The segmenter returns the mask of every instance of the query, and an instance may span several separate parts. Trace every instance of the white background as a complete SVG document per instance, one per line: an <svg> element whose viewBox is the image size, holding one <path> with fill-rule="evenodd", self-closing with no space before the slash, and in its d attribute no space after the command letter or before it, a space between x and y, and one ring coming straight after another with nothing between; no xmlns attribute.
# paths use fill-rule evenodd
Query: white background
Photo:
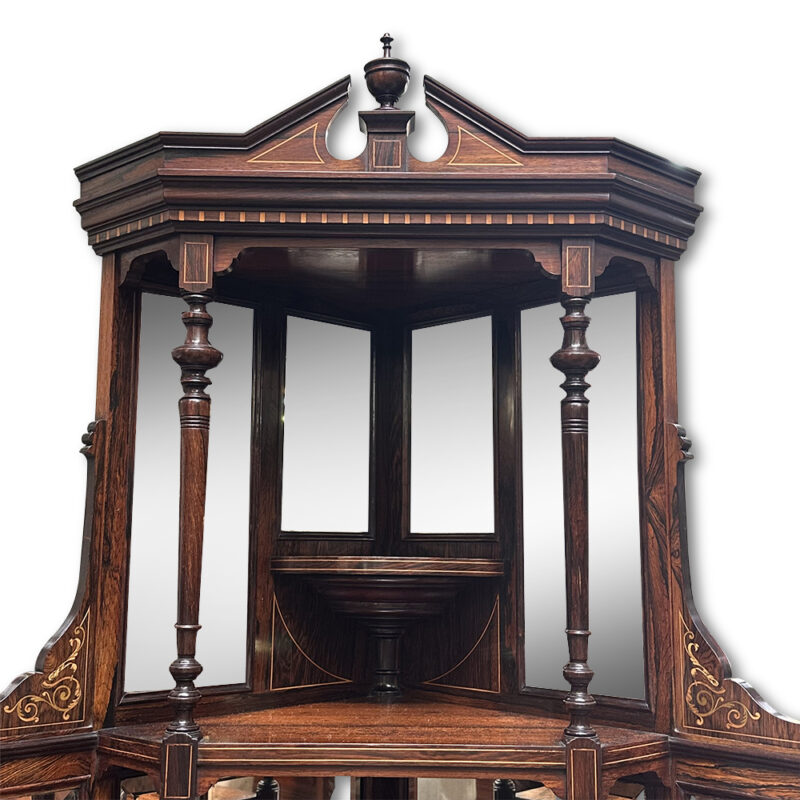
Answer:
<svg viewBox="0 0 800 800"><path fill-rule="evenodd" d="M698 606L741 674L782 710L800 717L796 672L800 649L795 621L798 578L798 467L796 294L798 201L796 138L797 20L787 19L789 4L763 2L738 14L732 4L673 2L659 6L639 2L485 3L471 10L458 3L255 3L141 2L134 3L11 4L4 10L2 164L2 393L3 449L0 512L0 685L31 664L70 606L77 578L85 473L78 440L94 410L99 268L71 205L79 190L71 168L159 130L243 131L349 72L355 79L354 103L338 124L339 155L353 155L361 147L354 111L367 107L360 66L380 53L378 38L388 28L396 38L395 54L411 61L415 80L404 105L419 110L415 152L430 159L443 149L443 134L430 113L421 109L421 76L430 74L529 135L616 136L703 171L698 200L707 207L678 271L681 419L695 443L696 461L688 468L692 564Z"/></svg>

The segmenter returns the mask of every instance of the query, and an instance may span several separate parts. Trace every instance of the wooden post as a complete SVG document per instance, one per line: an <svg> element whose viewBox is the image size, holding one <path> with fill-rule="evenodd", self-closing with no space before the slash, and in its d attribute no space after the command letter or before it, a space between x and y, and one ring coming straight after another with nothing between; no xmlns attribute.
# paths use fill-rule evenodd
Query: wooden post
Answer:
<svg viewBox="0 0 800 800"><path fill-rule="evenodd" d="M179 563L178 585L177 658L169 667L176 684L169 696L175 712L162 743L162 798L196 798L197 744L202 735L193 715L194 707L201 696L193 683L203 669L195 657L199 615L199 608L210 416L210 398L204 391L211 381L204 374L220 362L222 354L208 342L208 332L213 320L205 308L210 299L206 293L190 293L183 296L190 309L183 312L182 319L187 331L185 344L174 349L171 355L181 369L181 383L185 392L179 402L181 433L180 460Z"/></svg>
<svg viewBox="0 0 800 800"><path fill-rule="evenodd" d="M566 744L566 800L596 800L603 796L602 765L603 751L597 738L591 738L584 736L572 736Z"/></svg>
<svg viewBox="0 0 800 800"><path fill-rule="evenodd" d="M584 394L589 387L585 379L588 372L599 363L599 355L587 346L586 331L590 320L584 313L589 297L564 294L561 300L567 314L561 318L564 334L562 346L551 358L552 365L564 373L566 380L561 386L567 394L561 404L567 607L567 633L570 661L564 668L564 676L571 688L564 702L570 715L570 722L565 731L565 737L594 737L595 732L587 720L595 702L587 689L593 674L587 663L589 628L588 561L588 400Z"/></svg>

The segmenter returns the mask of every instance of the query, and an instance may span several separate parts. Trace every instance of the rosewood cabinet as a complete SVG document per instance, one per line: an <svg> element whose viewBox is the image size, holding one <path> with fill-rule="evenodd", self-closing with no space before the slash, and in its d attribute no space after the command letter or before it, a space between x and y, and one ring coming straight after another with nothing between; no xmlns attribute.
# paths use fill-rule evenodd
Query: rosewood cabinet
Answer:
<svg viewBox="0 0 800 800"><path fill-rule="evenodd" d="M82 438L88 477L81 582L73 608L30 672L12 681L0 700L0 797L115 798L331 798L335 775L351 776L353 798L526 797L596 800L607 798L800 798L800 728L737 679L693 607L688 570L683 471L692 454L677 412L674 275L701 209L693 200L698 173L616 139L528 138L429 77L425 100L448 131L448 147L436 161L418 162L406 148L415 113L397 107L410 73L385 36L384 55L364 67L377 108L359 113L367 147L359 158L337 161L325 148L325 131L347 101L349 79L340 80L244 134L160 133L79 167L81 222L103 265L97 415Z"/></svg>

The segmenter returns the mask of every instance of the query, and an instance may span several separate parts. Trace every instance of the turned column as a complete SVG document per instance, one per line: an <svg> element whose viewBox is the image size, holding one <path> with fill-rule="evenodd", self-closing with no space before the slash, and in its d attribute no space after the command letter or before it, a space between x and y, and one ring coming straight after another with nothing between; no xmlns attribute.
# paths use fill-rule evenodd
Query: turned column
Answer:
<svg viewBox="0 0 800 800"><path fill-rule="evenodd" d="M590 321L584 312L590 298L565 295L561 298L566 314L561 318L564 334L562 346L550 359L554 367L564 373L566 380L561 385L566 394L561 403L562 451L565 534L567 609L567 635L570 661L564 668L564 677L570 684L570 690L565 699L565 703L571 721L565 731L565 737L592 737L596 735L588 720L595 703L587 688L594 673L588 666L589 611L588 572L588 400L585 394L590 385L585 380L587 373L599 363L599 355L587 346L586 331Z"/></svg>
<svg viewBox="0 0 800 800"><path fill-rule="evenodd" d="M205 293L186 293L183 298L190 308L182 313L182 320L186 328L186 341L172 351L172 356L181 369L181 382L184 392L178 403L181 429L180 456L179 542L177 645L177 658L169 667L176 684L168 696L174 708L174 717L168 726L162 749L162 798L196 796L196 765L197 743L201 737L200 729L193 716L194 708L201 696L194 682L203 669L195 657L197 633L199 629L199 609L211 398L204 391L211 382L204 373L221 362L222 354L207 341L212 318L205 308L210 299Z"/></svg>

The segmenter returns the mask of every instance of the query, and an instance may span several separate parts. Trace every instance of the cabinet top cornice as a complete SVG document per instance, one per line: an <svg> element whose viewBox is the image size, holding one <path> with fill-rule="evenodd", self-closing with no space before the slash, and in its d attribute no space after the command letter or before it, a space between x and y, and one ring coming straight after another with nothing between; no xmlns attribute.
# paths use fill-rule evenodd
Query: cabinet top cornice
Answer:
<svg viewBox="0 0 800 800"><path fill-rule="evenodd" d="M338 226L346 226L348 236L386 236L394 226L406 236L419 224L429 235L438 226L470 236L608 235L623 239L657 256L679 258L702 208L694 202L694 188L700 173L615 138L528 137L426 75L424 81L425 101L447 130L447 145L441 157L423 162L409 153L406 140L413 129L414 112L387 104L358 114L367 138L366 149L354 159L336 159L325 146L329 126L348 101L350 77L343 78L259 125L239 134L163 132L141 140L76 168L82 194L75 203L92 246L99 252L140 245L152 238L201 228L209 234L264 234L270 225L299 225L306 234L313 225L323 225L326 237ZM366 66L374 73L387 64L401 75L399 59L377 59Z"/></svg>

